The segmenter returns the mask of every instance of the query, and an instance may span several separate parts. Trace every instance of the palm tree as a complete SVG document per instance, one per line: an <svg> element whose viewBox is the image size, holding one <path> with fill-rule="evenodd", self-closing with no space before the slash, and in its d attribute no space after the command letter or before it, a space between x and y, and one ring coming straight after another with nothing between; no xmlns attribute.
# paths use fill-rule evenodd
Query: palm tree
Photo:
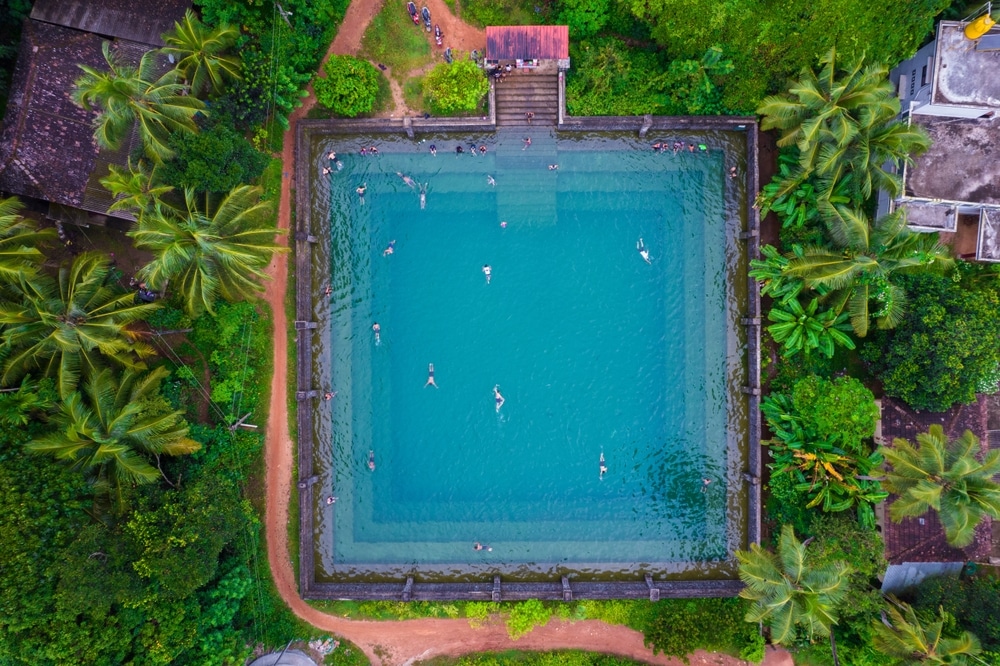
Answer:
<svg viewBox="0 0 1000 666"><path fill-rule="evenodd" d="M166 46L162 52L178 58L177 69L181 71L190 84L192 93L198 95L206 89L215 94L222 90L225 79L240 79L240 61L238 57L222 55L233 46L238 35L238 30L228 25L221 25L213 29L207 28L195 15L192 10L188 9L182 22L175 23L174 31L163 36Z"/></svg>
<svg viewBox="0 0 1000 666"><path fill-rule="evenodd" d="M168 144L171 133L182 131L194 132L198 130L193 117L204 109L204 104L194 96L184 94L184 86L178 82L179 73L174 69L155 79L155 51L145 53L136 67L122 63L111 53L110 42L105 42L102 49L110 71L104 71L81 65L84 75L76 81L72 100L86 110L98 109L100 113L94 121L95 139L101 148L117 149L132 130L134 123L138 122L140 135L146 154L155 161L160 162L172 156L173 151Z"/></svg>
<svg viewBox="0 0 1000 666"><path fill-rule="evenodd" d="M899 193L900 185L898 177L883 170L882 166L887 160L897 165L911 162L911 154L926 151L930 140L919 126L908 126L896 120L901 107L887 76L888 68L881 63L864 67L860 59L844 67L838 67L834 48L819 60L822 67L818 74L809 68L803 69L798 80L791 83L787 92L765 98L757 111L763 116L761 128L781 130L778 146L797 145L799 152L799 169L786 178L778 194L790 191L815 173L824 191L830 192L845 174L854 173L849 186L858 200L869 197L874 189L880 187L895 195Z"/></svg>
<svg viewBox="0 0 1000 666"><path fill-rule="evenodd" d="M174 190L172 186L159 184L155 174L156 170L155 163L150 169L142 159L134 164L130 157L126 170L114 164L109 164L109 174L99 181L116 199L108 211L126 211L140 213L151 207L159 205L161 197Z"/></svg>
<svg viewBox="0 0 1000 666"><path fill-rule="evenodd" d="M929 623L922 623L911 606L890 596L886 610L889 618L885 624L878 622L874 624L873 646L881 653L902 660L903 666L937 665L942 666L965 666L968 662L966 657L978 655L981 651L980 642L974 634L964 631L957 638L946 638L942 636L942 630L947 620L943 609L939 609L939 620Z"/></svg>
<svg viewBox="0 0 1000 666"><path fill-rule="evenodd" d="M186 310L193 315L213 311L213 304L218 295L230 301L253 296L264 290L259 281L266 277L264 270L274 253L286 249L274 243L276 231L271 225L271 207L269 202L260 200L261 187L239 186L221 198L208 194L199 197L191 188L184 191L183 207L163 206L141 217L137 226L127 234L134 238L137 248L154 252L155 258L140 270L140 275L153 289L164 290L169 280L183 296Z"/></svg>
<svg viewBox="0 0 1000 666"><path fill-rule="evenodd" d="M797 626L803 626L810 637L831 635L832 628L837 622L836 607L846 594L850 568L846 563L837 562L815 567L806 562L806 543L799 542L790 524L782 527L777 553L772 553L752 543L750 551L735 551L739 564L739 576L746 586L740 593L741 597L754 602L745 619L749 622L768 622L774 643L788 643L794 640Z"/></svg>
<svg viewBox="0 0 1000 666"><path fill-rule="evenodd" d="M182 411L171 411L158 394L159 383L169 372L161 367L146 373L126 368L119 377L106 368L89 377L81 392L74 392L61 402L59 411L51 418L55 430L27 444L28 451L51 454L74 469L83 472L101 495L125 485L148 484L163 475L159 467L159 455L164 454L173 456L194 453L201 445L188 437L188 427L181 417ZM150 458L155 459L156 467L151 464Z"/></svg>
<svg viewBox="0 0 1000 666"><path fill-rule="evenodd" d="M907 228L904 212L900 210L885 216L872 225L863 212L841 206L826 206L824 214L832 247L809 247L795 254L786 255L789 261L783 272L785 277L800 278L810 288L822 287L831 291L824 297L834 312L842 312L845 306L850 314L851 326L860 338L868 333L870 319L874 317L879 328L893 328L902 320L906 298L904 290L892 282L894 275L948 267L952 262L948 248L940 243L936 235L916 233ZM873 302L879 305L873 313L870 308Z"/></svg>
<svg viewBox="0 0 1000 666"><path fill-rule="evenodd" d="M54 237L54 232L50 229L39 230L34 222L22 217L18 213L24 205L15 197L0 199L0 284L8 284L15 283L22 277L32 276L45 258L39 247Z"/></svg>
<svg viewBox="0 0 1000 666"><path fill-rule="evenodd" d="M152 354L150 346L136 340L136 334L129 325L148 316L159 306L152 304L135 304L133 293L124 293L108 282L110 268L108 258L98 253L84 253L75 258L71 265L61 267L56 280L43 274L32 280L22 276L18 301L0 302L0 324L4 327L1 340L10 352L3 365L0 384L8 386L36 368L45 375L55 377L59 395L65 398L75 391L83 369L93 374L106 358L126 366L138 366L142 359Z"/></svg>
<svg viewBox="0 0 1000 666"><path fill-rule="evenodd" d="M890 518L899 523L904 517L919 517L931 509L937 511L949 544L957 548L965 547L973 541L975 528L985 515L1000 519L1000 485L992 479L1000 472L1000 450L989 451L981 463L976 455L981 451L979 439L969 430L959 438L949 442L940 425L932 425L927 433L917 434L917 447L905 439L895 438L892 447L882 447L880 451L890 466L884 484L887 490L900 496L890 505Z"/></svg>

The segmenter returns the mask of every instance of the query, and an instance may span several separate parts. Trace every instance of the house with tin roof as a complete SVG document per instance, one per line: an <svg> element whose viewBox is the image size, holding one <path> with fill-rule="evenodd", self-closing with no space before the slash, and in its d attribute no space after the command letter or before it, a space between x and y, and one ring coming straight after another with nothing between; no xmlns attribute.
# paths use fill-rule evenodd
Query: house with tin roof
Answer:
<svg viewBox="0 0 1000 666"><path fill-rule="evenodd" d="M144 53L163 45L161 34L169 32L190 6L189 0L160 0L150 3L136 3L125 0L36 0L31 14L24 27L20 50L12 79L8 103L0 134L0 193L19 196L31 210L55 222L104 225L116 219L126 223L133 218L125 212L108 212L114 199L98 182L109 173L109 164L125 166L129 156L139 145L136 133L117 150L99 149L93 138L93 114L73 104L70 95L75 81L82 75L79 64L101 69L106 67L101 44L110 40L113 52L125 62L136 64ZM164 57L162 65L164 71L171 66Z"/></svg>
<svg viewBox="0 0 1000 666"><path fill-rule="evenodd" d="M942 575L958 575L968 563L997 563L1000 551L1000 522L987 517L977 526L973 542L969 546L959 549L949 545L936 512L931 511L920 517L903 519L899 524L889 520L887 507L895 498L891 497L876 510L885 545L885 555L888 565L883 579L882 592L894 593L918 583L928 577ZM1000 397L980 395L972 405L957 405L943 413L916 411L901 401L888 397L882 398L880 429L876 436L877 442L889 447L897 437L914 442L919 433L927 432L931 425L940 425L949 439L957 439L968 429L978 437L984 454L993 446L1000 446Z"/></svg>

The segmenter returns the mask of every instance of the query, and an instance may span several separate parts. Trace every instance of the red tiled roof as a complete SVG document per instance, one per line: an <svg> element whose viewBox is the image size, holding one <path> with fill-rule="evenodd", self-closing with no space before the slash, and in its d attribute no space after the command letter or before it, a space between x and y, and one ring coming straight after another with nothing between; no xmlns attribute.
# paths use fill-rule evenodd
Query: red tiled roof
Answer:
<svg viewBox="0 0 1000 666"><path fill-rule="evenodd" d="M936 512L931 511L919 518L907 518L898 524L887 519L884 527L885 555L890 564L901 564L905 562L953 562L985 559L990 556L992 520L988 517L978 525L972 544L961 550L948 545ZM980 440L984 452L990 448L987 427L987 405L984 396L978 396L977 402L970 405L959 405L944 413L918 412L901 402L888 397L882 398L882 435L888 446L896 437L914 441L917 434L927 431L932 424L940 425L949 439L959 438L966 430L971 430ZM887 500L890 505L896 496L892 496Z"/></svg>
<svg viewBox="0 0 1000 666"><path fill-rule="evenodd" d="M486 28L486 60L542 59L569 59L568 45L569 41L568 26L546 26L490 26Z"/></svg>

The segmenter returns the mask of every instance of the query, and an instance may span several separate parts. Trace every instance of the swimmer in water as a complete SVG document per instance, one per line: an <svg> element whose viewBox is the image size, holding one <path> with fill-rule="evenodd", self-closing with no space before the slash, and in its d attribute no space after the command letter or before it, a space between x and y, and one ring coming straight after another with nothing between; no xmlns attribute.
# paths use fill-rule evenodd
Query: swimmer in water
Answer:
<svg viewBox="0 0 1000 666"><path fill-rule="evenodd" d="M372 327L373 333L374 331L375 341L376 345L380 344L380 331L381 329L379 323L375 322Z"/></svg>
<svg viewBox="0 0 1000 666"><path fill-rule="evenodd" d="M397 171L396 175L400 177L406 185L408 185L411 189L415 188L415 183L412 178L402 173Z"/></svg>
<svg viewBox="0 0 1000 666"><path fill-rule="evenodd" d="M366 190L366 183L363 183L363 185L357 188L356 187L356 192L363 202L363 200Z"/></svg>
<svg viewBox="0 0 1000 666"><path fill-rule="evenodd" d="M500 223L500 227L503 229L506 229L508 225L509 224L505 221L501 221Z"/></svg>
<svg viewBox="0 0 1000 666"><path fill-rule="evenodd" d="M456 148L456 154L462 154L464 151L463 147L460 145L459 144Z"/></svg>
<svg viewBox="0 0 1000 666"><path fill-rule="evenodd" d="M337 156L336 152L332 151L328 154L328 159L331 163L332 162L336 161L337 157Z"/></svg>
<svg viewBox="0 0 1000 666"><path fill-rule="evenodd" d="M374 471L376 466L375 465L375 460L374 451L370 449L368 456L368 460L367 465L370 471Z"/></svg>
<svg viewBox="0 0 1000 666"><path fill-rule="evenodd" d="M391 240L387 246L383 251L382 255L383 257L391 255L394 253L394 247L396 243L396 240Z"/></svg>
<svg viewBox="0 0 1000 666"><path fill-rule="evenodd" d="M643 239L640 237L637 243L637 249L639 253L642 258L647 264L651 264L651 261L648 250L644 247Z"/></svg>
<svg viewBox="0 0 1000 666"><path fill-rule="evenodd" d="M703 478L702 481L702 486L701 490L703 493L707 491L708 486L712 483L712 480L708 478Z"/></svg>
<svg viewBox="0 0 1000 666"><path fill-rule="evenodd" d="M426 206L426 201L427 189L428 183L424 183L420 188L419 193L420 191L420 208L425 210Z"/></svg>
<svg viewBox="0 0 1000 666"><path fill-rule="evenodd" d="M481 551L485 550L488 552L492 552L492 547L488 546L489 545L484 545L479 542L475 542L473 545L473 549L476 551Z"/></svg>
<svg viewBox="0 0 1000 666"><path fill-rule="evenodd" d="M431 386L435 388L439 388L435 381L434 376L434 364L429 362L428 367L428 378L426 382L424 387Z"/></svg>
<svg viewBox="0 0 1000 666"><path fill-rule="evenodd" d="M494 187L496 186L496 182L494 178L490 175L487 175L487 181L490 186Z"/></svg>
<svg viewBox="0 0 1000 666"><path fill-rule="evenodd" d="M531 141L530 137L527 137L523 139L523 143L524 143L522 150L526 150L526 148L531 146Z"/></svg>
<svg viewBox="0 0 1000 666"><path fill-rule="evenodd" d="M495 401L495 409L498 414L505 401L504 398L500 392L497 384L493 389Z"/></svg>
<svg viewBox="0 0 1000 666"><path fill-rule="evenodd" d="M558 164L551 164L549 165L548 166L548 170L553 171L558 170L559 166Z"/></svg>
<svg viewBox="0 0 1000 666"><path fill-rule="evenodd" d="M328 167L324 167L322 170L322 174L324 175L328 175L332 173L332 169Z"/></svg>
<svg viewBox="0 0 1000 666"><path fill-rule="evenodd" d="M484 155L485 155L487 151L487 147L484 145L480 145L479 148L479 152Z"/></svg>
<svg viewBox="0 0 1000 666"><path fill-rule="evenodd" d="M603 476L607 473L607 468L605 464L605 459L602 451L600 454L599 465L599 478L603 480Z"/></svg>
<svg viewBox="0 0 1000 666"><path fill-rule="evenodd" d="M432 155L432 156L436 156L437 152L437 150L436 145L431 144L433 145L430 145L429 150Z"/></svg>
<svg viewBox="0 0 1000 666"><path fill-rule="evenodd" d="M482 271L485 276L487 284L490 284L491 280L492 268L488 265L483 265Z"/></svg>

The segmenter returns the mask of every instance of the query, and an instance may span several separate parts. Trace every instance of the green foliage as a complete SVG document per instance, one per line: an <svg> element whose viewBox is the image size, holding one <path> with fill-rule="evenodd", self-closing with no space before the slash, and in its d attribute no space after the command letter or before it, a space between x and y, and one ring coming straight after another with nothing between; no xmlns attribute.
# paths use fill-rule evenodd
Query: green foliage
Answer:
<svg viewBox="0 0 1000 666"><path fill-rule="evenodd" d="M333 55L324 65L325 77L317 77L313 83L318 102L338 115L352 118L372 111L377 97L381 75L375 67L365 60L345 55Z"/></svg>
<svg viewBox="0 0 1000 666"><path fill-rule="evenodd" d="M1000 485L993 478L1000 473L1000 450L991 450L983 457L979 439L968 429L958 438L950 441L939 424L933 424L927 433L918 433L916 446L904 439L896 438L891 447L880 448L889 466L886 473L885 488L898 496L890 506L890 516L896 523L908 517L918 517L932 509L937 511L949 545L956 548L964 548L973 542L977 525L988 516L1000 519Z"/></svg>
<svg viewBox="0 0 1000 666"><path fill-rule="evenodd" d="M411 72L428 64L433 60L430 43L422 29L415 27L403 7L394 3L386 3L370 23L363 36L360 56L370 61L385 64L397 80L404 81Z"/></svg>
<svg viewBox="0 0 1000 666"><path fill-rule="evenodd" d="M438 658L430 662L435 666L638 666L638 662L612 655L574 651L528 652L505 651L501 653L488 652L465 655L456 659L452 658Z"/></svg>
<svg viewBox="0 0 1000 666"><path fill-rule="evenodd" d="M969 662L967 657L977 655L982 651L978 639L968 631L951 638L946 625L954 625L954 618L941 609L933 619L926 616L920 619L912 607L890 596L886 608L887 622L875 622L873 644L878 650L902 660L907 665L918 666L922 664L944 666L966 666Z"/></svg>
<svg viewBox="0 0 1000 666"><path fill-rule="evenodd" d="M973 632L981 641L984 649L995 652L1000 651L1000 624L996 621L1000 614L1000 578L988 575L979 575L968 578L953 576L941 576L929 578L923 581L906 595L918 611L935 613L940 606L955 618L959 627L963 630Z"/></svg>
<svg viewBox="0 0 1000 666"><path fill-rule="evenodd" d="M531 0L466 0L461 3L461 18L465 21L482 28L492 25L524 25L544 22L545 5L540 6Z"/></svg>
<svg viewBox="0 0 1000 666"><path fill-rule="evenodd" d="M725 57L733 62L736 69L724 86L722 101L725 107L746 113L752 111L766 94L780 89L788 79L805 67L814 66L817 55L836 45L843 57L851 60L865 52L871 61L893 65L913 54L933 28L933 17L949 4L949 0L918 0L908 6L904 17L893 15L894 4L887 1L837 0L821 3L797 0L773 4L711 3L701 0L627 0L627 6L649 27L656 42L673 58L698 58L712 45L722 45Z"/></svg>
<svg viewBox="0 0 1000 666"><path fill-rule="evenodd" d="M646 644L652 647L655 653L684 657L697 649L726 652L732 654L746 652L755 656L759 650L762 659L763 645L756 627L745 622L744 617L751 606L747 601L737 598L723 599L663 599L653 604L652 615L644 632Z"/></svg>
<svg viewBox="0 0 1000 666"><path fill-rule="evenodd" d="M169 141L176 157L164 165L161 173L163 180L178 189L190 188L199 193L225 193L240 185L253 182L260 176L268 162L268 157L254 148L252 144L241 134L232 129L230 125L214 120L197 134L175 133Z"/></svg>
<svg viewBox="0 0 1000 666"><path fill-rule="evenodd" d="M280 125L286 125L286 116L297 104L327 49L348 5L348 0L284 0L281 4L287 15L283 16L276 11L274 5L262 2L232 2L228 0L198 0L203 22L211 29L225 24L242 27L241 34L235 46L243 61L242 80L231 85L221 104L237 120L249 127L262 124L264 120L276 114Z"/></svg>
<svg viewBox="0 0 1000 666"><path fill-rule="evenodd" d="M611 624L620 624L642 632L656 611L656 605L644 600L610 600L606 601L590 600L579 601L575 614L585 619L596 619Z"/></svg>
<svg viewBox="0 0 1000 666"><path fill-rule="evenodd" d="M425 98L433 113L444 115L476 111L489 89L489 83L482 70L473 62L458 55L452 64L443 63L436 65L424 79L423 85Z"/></svg>
<svg viewBox="0 0 1000 666"><path fill-rule="evenodd" d="M884 542L874 526L859 526L858 521L846 513L834 514L814 514L807 532L813 539L809 546L810 552L816 564L823 565L839 561L847 562L851 569L848 578L848 592L844 603L840 606L837 636L838 644L846 641L855 644L865 644L870 642L872 622L879 619L883 605L879 581L887 566L884 556Z"/></svg>
<svg viewBox="0 0 1000 666"><path fill-rule="evenodd" d="M848 592L848 575L851 570L849 565L840 560L820 564L812 554L806 552L806 544L799 541L790 526L782 526L776 553L772 553L753 543L749 551L737 550L735 554L739 564L739 576L745 585L739 596L753 602L744 619L750 623L765 622L770 626L772 642L783 644L793 642L799 630L811 641L815 637L828 636L837 622L838 608Z"/></svg>
<svg viewBox="0 0 1000 666"><path fill-rule="evenodd" d="M558 0L556 4L556 10L558 14L557 22L568 25L571 40L585 39L599 32L606 25L608 18L608 10L612 0Z"/></svg>
<svg viewBox="0 0 1000 666"><path fill-rule="evenodd" d="M238 30L228 25L221 25L209 30L189 8L180 22L175 22L173 31L163 36L166 46L161 51L177 59L176 68L181 72L190 86L192 94L200 95L206 92L217 93L223 90L226 80L240 79L240 62L238 57L226 53L232 48L239 33Z"/></svg>
<svg viewBox="0 0 1000 666"><path fill-rule="evenodd" d="M578 44L571 43L571 54L574 66L567 75L567 108L571 115L638 115L649 113L668 115L700 115L726 112L720 101L718 83L732 71L732 64L724 58L719 48L709 48L696 59L677 59L665 63L654 50L631 47L618 38L600 38Z"/></svg>
<svg viewBox="0 0 1000 666"><path fill-rule="evenodd" d="M499 612L500 608L498 604L490 602L476 602L472 601L465 604L464 614L473 628L483 626L492 614Z"/></svg>
<svg viewBox="0 0 1000 666"><path fill-rule="evenodd" d="M909 296L906 314L894 330L879 330L862 346L861 353L883 385L886 394L900 398L917 410L944 411L956 403L967 404L974 402L976 386L995 371L1000 360L1000 319L996 315L1000 299L991 283L960 284L950 279L934 275L901 276L900 281Z"/></svg>
<svg viewBox="0 0 1000 666"><path fill-rule="evenodd" d="M784 493L787 500L794 499L793 491L809 499L804 508L820 506L827 512L839 512L857 507L862 524L874 526L872 505L885 499L886 495L877 482L866 478L882 461L870 443L879 414L872 394L857 379L842 377L829 381L816 376L809 376L795 383L791 395L772 393L763 400L761 410L775 438L766 442L773 458L771 483ZM785 511L795 522L796 512L793 508Z"/></svg>
<svg viewBox="0 0 1000 666"><path fill-rule="evenodd" d="M837 344L850 350L855 348L855 344L848 334L851 329L846 312L838 314L831 309L820 310L818 299L814 297L805 308L796 297L783 302L774 304L768 314L768 319L773 323L766 328L776 343L782 343L781 353L784 358L792 357L800 352L809 357L814 350L828 358L832 357Z"/></svg>
<svg viewBox="0 0 1000 666"><path fill-rule="evenodd" d="M506 620L507 632L514 641L538 626L544 626L550 620L552 613L551 609L546 607L542 602L536 599L530 599L523 602L511 604L509 613Z"/></svg>

